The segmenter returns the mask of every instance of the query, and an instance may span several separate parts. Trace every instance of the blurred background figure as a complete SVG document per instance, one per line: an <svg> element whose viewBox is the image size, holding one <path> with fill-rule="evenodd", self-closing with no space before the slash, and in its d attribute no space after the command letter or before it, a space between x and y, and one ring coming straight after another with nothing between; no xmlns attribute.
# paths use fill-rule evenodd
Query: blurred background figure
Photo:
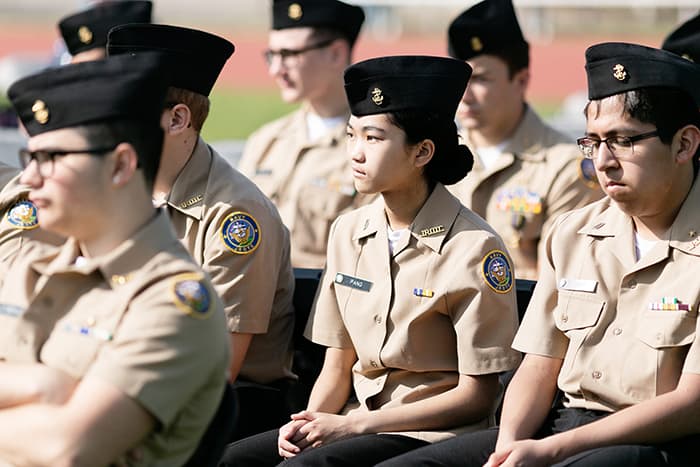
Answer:
<svg viewBox="0 0 700 467"><path fill-rule="evenodd" d="M457 120L466 143L476 155L473 172L450 189L465 205L484 218L504 239L513 260L516 278L537 279L539 249L545 233L556 216L602 197L591 161L583 158L567 136L558 132L543 122L527 101L526 94L530 80L530 47L523 35L511 0L485 0L464 11L450 25L448 33L449 52L452 57L466 61L473 69L473 75L457 110Z"/></svg>
<svg viewBox="0 0 700 467"><path fill-rule="evenodd" d="M251 178L277 206L285 224L290 229L292 249L292 264L296 267L321 268L325 265L326 246L331 224L338 215L358 207L371 198L358 193L353 185L349 159L346 154L344 142L349 111L344 93L342 73L351 62L352 51L365 17L363 9L335 0L274 0L272 14L272 25L265 54L270 76L274 78L284 101L302 104L301 108L291 114L267 124L252 134L248 140L239 166L242 172Z"/></svg>
<svg viewBox="0 0 700 467"><path fill-rule="evenodd" d="M681 56L689 60L700 64L700 13L682 24L665 38L662 44L662 48Z"/></svg>

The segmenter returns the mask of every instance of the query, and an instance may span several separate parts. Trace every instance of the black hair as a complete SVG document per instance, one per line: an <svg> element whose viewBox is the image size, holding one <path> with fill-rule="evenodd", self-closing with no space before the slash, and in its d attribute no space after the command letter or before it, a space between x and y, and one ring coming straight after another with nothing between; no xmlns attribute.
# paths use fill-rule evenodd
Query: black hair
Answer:
<svg viewBox="0 0 700 467"><path fill-rule="evenodd" d="M404 131L406 135L406 143L411 144L416 144L426 139L432 140L435 146L435 154L425 168L425 176L431 186L438 182L447 185L455 184L466 176L472 168L474 160L472 153L465 145L460 145L457 129L453 116L447 116L435 111L430 111L413 109L393 112L387 114L389 121Z"/></svg>
<svg viewBox="0 0 700 467"><path fill-rule="evenodd" d="M136 120L124 120L120 119L79 126L78 130L86 139L89 145L110 146L116 146L121 143L128 143L133 146L138 157L138 167L142 170L148 189L152 189L156 177L160 162L163 143L164 132L160 126L151 122L147 123Z"/></svg>

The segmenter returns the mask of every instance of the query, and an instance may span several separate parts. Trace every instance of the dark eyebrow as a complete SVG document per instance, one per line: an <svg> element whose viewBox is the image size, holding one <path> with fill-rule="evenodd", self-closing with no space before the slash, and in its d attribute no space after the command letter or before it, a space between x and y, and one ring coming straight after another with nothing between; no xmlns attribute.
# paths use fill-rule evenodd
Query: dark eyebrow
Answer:
<svg viewBox="0 0 700 467"><path fill-rule="evenodd" d="M369 126L363 126L362 129L364 132L371 131L375 131L383 133L386 133L386 130L383 129L378 127L367 125Z"/></svg>

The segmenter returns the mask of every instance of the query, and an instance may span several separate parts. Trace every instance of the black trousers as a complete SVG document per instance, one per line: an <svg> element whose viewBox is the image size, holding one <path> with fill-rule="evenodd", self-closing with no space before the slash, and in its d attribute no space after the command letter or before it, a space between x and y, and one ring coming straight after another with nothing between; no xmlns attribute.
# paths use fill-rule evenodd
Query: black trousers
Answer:
<svg viewBox="0 0 700 467"><path fill-rule="evenodd" d="M552 466L555 467L690 467L700 465L700 437L693 436L665 444L652 446L642 445L619 445L594 449L580 453ZM378 464L377 467L408 467L412 466L431 467L441 466L482 467L495 448L498 434L498 427L460 436L421 448ZM535 438L541 438L575 428L604 417L608 413L578 409L559 408L553 409Z"/></svg>
<svg viewBox="0 0 700 467"><path fill-rule="evenodd" d="M235 417L233 433L229 443L256 434L280 427L289 421L291 412L287 399L288 392L294 381L282 380L269 384L264 385L243 380L238 380L233 384L235 400Z"/></svg>
<svg viewBox="0 0 700 467"><path fill-rule="evenodd" d="M226 449L218 467L260 467L275 466L281 463L285 467L319 467L323 466L334 467L357 467L372 466L382 461L428 444L428 442L400 435L374 434L359 436L342 440L317 448L306 450L292 458L285 460L279 456L277 446L278 430L273 430L232 443Z"/></svg>

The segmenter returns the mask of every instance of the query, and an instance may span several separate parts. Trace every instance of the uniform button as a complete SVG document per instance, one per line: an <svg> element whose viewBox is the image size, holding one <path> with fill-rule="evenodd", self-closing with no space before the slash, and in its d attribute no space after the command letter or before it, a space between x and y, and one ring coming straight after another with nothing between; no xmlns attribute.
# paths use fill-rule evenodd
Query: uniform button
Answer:
<svg viewBox="0 0 700 467"><path fill-rule="evenodd" d="M622 333L622 329L618 328L616 328L613 330L613 334L617 336L618 336Z"/></svg>
<svg viewBox="0 0 700 467"><path fill-rule="evenodd" d="M658 341L662 340L663 336L663 334L661 333L657 333L656 336L655 335L657 341Z"/></svg>
<svg viewBox="0 0 700 467"><path fill-rule="evenodd" d="M378 366L377 362L373 360L371 360L370 363L372 367L377 368Z"/></svg>
<svg viewBox="0 0 700 467"><path fill-rule="evenodd" d="M562 314L562 322L566 323L567 321L568 323L568 315L564 314L563 316Z"/></svg>
<svg viewBox="0 0 700 467"><path fill-rule="evenodd" d="M88 327L90 327L95 326L96 322L96 321L95 317L91 316L86 319L86 323Z"/></svg>
<svg viewBox="0 0 700 467"><path fill-rule="evenodd" d="M629 281L628 286L628 287L632 289L636 288L637 284L637 282L633 279Z"/></svg>
<svg viewBox="0 0 700 467"><path fill-rule="evenodd" d="M380 316L375 316L374 320L377 325L378 323L378 325L382 323L382 317Z"/></svg>
<svg viewBox="0 0 700 467"><path fill-rule="evenodd" d="M601 378L602 377L602 373L599 371L596 371L592 372L592 377L597 380Z"/></svg>

